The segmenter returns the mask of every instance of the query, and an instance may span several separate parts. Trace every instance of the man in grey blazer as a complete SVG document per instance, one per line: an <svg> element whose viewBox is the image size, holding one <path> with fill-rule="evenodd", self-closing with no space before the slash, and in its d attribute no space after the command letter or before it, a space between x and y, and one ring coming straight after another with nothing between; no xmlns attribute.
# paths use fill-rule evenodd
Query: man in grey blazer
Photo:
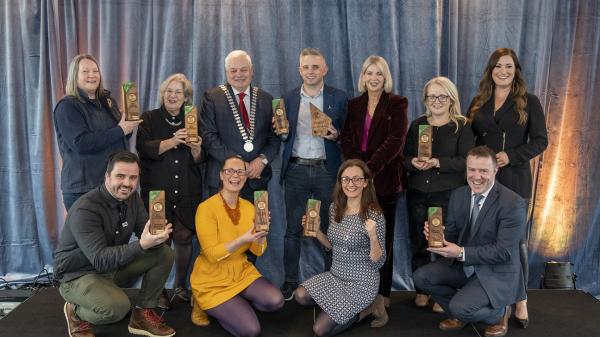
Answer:
<svg viewBox="0 0 600 337"><path fill-rule="evenodd" d="M415 286L429 294L443 307L449 318L441 322L439 326L441 330L459 330L467 323L482 322L490 325L485 330L485 335L489 337L503 336L507 333L510 305L516 301L519 284L524 281L519 258L519 242L525 230L526 212L526 202L518 195L494 180L498 169L494 151L486 146L479 146L470 150L467 156L467 179L468 185L454 190L450 198L447 221L445 225L443 247L427 249L444 257L416 270L413 276ZM424 235L429 238L429 225L426 221Z"/></svg>
<svg viewBox="0 0 600 337"><path fill-rule="evenodd" d="M258 87L251 85L253 74L252 60L246 52L241 50L234 50L225 57L225 68L227 83L206 91L202 99L200 115L200 129L203 140L203 145L208 153L206 181L211 195L218 192L220 183L219 172L225 159L235 155L241 156L246 163L248 180L241 192L242 198L253 201L253 191L258 190L266 190L272 173L270 165L279 152L280 141L273 131L271 126L272 112L272 96Z"/></svg>
<svg viewBox="0 0 600 337"><path fill-rule="evenodd" d="M330 198L335 183L337 171L341 163L341 150L337 141L346 117L348 97L345 92L324 84L324 78L328 71L324 55L316 48L306 48L301 51L299 59L299 71L304 83L283 95L289 126L289 133L283 144L282 166L280 183L284 185L287 224L284 242L284 259L285 279L282 289L285 300L291 300L301 278L307 278L324 271L327 267L329 258L323 252L320 244L313 240L304 240L302 236L301 218L305 211L307 199L311 198L321 200L321 229L326 233L328 226ZM312 136L310 104L314 104L332 119L332 124L328 130L328 134L322 137ZM300 273L300 260L302 260L304 273Z"/></svg>

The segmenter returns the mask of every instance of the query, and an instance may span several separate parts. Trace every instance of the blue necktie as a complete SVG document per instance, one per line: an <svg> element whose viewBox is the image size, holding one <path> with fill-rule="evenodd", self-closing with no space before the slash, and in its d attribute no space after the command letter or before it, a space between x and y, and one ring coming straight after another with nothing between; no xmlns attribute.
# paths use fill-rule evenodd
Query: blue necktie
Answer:
<svg viewBox="0 0 600 337"><path fill-rule="evenodd" d="M480 194L474 194L474 201L473 206L471 212L469 228L469 237L472 238L475 231L475 225L478 215L480 211L480 203L484 196ZM463 270L465 274L468 278L473 275L475 271L473 266L467 266L463 265Z"/></svg>

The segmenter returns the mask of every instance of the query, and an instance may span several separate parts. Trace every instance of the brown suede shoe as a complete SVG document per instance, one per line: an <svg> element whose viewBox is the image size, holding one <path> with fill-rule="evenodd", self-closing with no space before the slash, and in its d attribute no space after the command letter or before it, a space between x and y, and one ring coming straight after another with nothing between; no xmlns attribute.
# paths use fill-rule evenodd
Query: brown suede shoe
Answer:
<svg viewBox="0 0 600 337"><path fill-rule="evenodd" d="M128 331L132 334L153 337L169 337L175 335L175 330L167 325L164 321L153 309L147 308L133 308L131 312L131 318L128 327Z"/></svg>
<svg viewBox="0 0 600 337"><path fill-rule="evenodd" d="M192 303L191 320L194 325L204 327L209 325L210 321L207 315L194 300L193 297L191 301Z"/></svg>
<svg viewBox="0 0 600 337"><path fill-rule="evenodd" d="M443 330L444 331L454 331L462 329L466 324L457 319L451 318L447 318L449 319L444 320L439 323L439 329Z"/></svg>
<svg viewBox="0 0 600 337"><path fill-rule="evenodd" d="M86 321L82 320L78 318L75 312L75 307L73 304L66 302L64 306L64 313L67 321L68 327L68 332L70 337L95 337L90 323Z"/></svg>
<svg viewBox="0 0 600 337"><path fill-rule="evenodd" d="M508 330L508 320L511 314L511 306L506 306L504 315L500 319L498 322L493 325L487 327L484 332L486 337L501 337L506 335Z"/></svg>

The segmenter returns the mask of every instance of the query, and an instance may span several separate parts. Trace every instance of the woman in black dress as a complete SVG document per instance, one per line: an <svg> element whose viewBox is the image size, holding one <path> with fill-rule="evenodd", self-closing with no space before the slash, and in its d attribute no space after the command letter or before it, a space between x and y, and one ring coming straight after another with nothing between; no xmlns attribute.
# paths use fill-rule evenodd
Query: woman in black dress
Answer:
<svg viewBox="0 0 600 337"><path fill-rule="evenodd" d="M182 74L174 74L169 77L160 85L159 92L160 108L146 112L142 116L143 122L139 128L137 136L137 148L141 161L141 172L140 177L142 198L148 206L149 191L156 190L164 190L166 197L166 213L168 221L173 224L172 238L175 244L176 262L176 272L175 279L176 295L180 300L189 301L190 297L186 285L186 278L192 255L192 238L194 234L194 219L195 211L201 200L201 176L199 163L201 158L201 138L196 142L186 142L187 133L184 118L184 105L192 103L193 91L190 81Z"/></svg>
<svg viewBox="0 0 600 337"><path fill-rule="evenodd" d="M500 48L493 52L489 59L480 82L477 94L473 99L468 111L476 138L476 145L487 145L496 152L499 169L495 179L529 201L532 195L532 178L530 164L530 160L542 153L547 148L548 140L544 114L539 99L527 91L517 56L513 50L508 48ZM524 277L523 285L515 311L515 318L525 328L528 324L528 315L526 301L526 284L528 277L527 247L529 227L521 244L521 260Z"/></svg>

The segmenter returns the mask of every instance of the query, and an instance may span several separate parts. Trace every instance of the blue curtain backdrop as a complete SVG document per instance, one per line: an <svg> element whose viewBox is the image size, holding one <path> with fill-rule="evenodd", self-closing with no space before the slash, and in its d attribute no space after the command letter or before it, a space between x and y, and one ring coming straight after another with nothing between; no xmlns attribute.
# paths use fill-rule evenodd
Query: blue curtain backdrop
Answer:
<svg viewBox="0 0 600 337"><path fill-rule="evenodd" d="M36 274L46 265L52 265L52 253L65 217L59 185L60 163L52 121L52 108L64 94L68 63L77 53L90 53L98 58L106 87L118 96L119 83L131 80L137 82L143 111L158 107L158 85L170 74L181 71L192 80L197 104L204 90L224 82L223 59L233 49L246 49L253 58L255 83L277 96L300 83L297 67L299 51L305 47L317 47L325 53L330 70L326 82L355 96L360 63L371 53L386 57L391 69L395 92L409 98L409 120L425 111L419 99L423 84L436 75L446 75L457 84L465 109L474 94L487 58L497 47L510 47L518 52L529 90L539 96L546 109L550 139L550 146L534 171L538 181L533 232L538 233L530 245L532 271L529 281L532 286L537 285L544 261L555 259L573 261L580 281L578 286L596 295L600 294L598 263L600 259L598 205L599 182L594 169L598 161L599 119L596 107L600 105L599 90L600 6L598 1L517 0L391 1L357 0L340 1L228 0L181 0L175 1L119 0L5 0L0 3L0 55L0 131L4 139L0 146L0 275L18 272ZM268 253L257 262L264 274L277 284L283 281L282 260L284 224L282 189L277 183L279 173L277 161L271 186L273 226ZM411 288L405 204L401 195L395 237L395 288ZM570 235L557 246L544 236L563 232ZM561 214L549 214L550 209L564 209Z"/></svg>

